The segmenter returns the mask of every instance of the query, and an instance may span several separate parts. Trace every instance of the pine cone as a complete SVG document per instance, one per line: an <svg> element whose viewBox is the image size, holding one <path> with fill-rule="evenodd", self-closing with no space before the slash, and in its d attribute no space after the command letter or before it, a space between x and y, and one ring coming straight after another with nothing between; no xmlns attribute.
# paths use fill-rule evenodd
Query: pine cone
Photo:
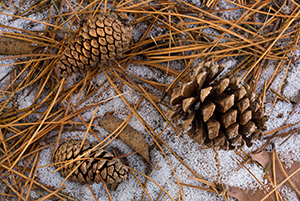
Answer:
<svg viewBox="0 0 300 201"><path fill-rule="evenodd" d="M114 12L109 14L101 14L97 15L90 19L83 26L79 33L66 49L64 53L61 57L57 64L56 70L59 75L63 77L66 77L74 72L76 73L97 68L99 64L107 64L111 61L121 56L121 52L127 49L129 44L132 37L132 27L121 22L118 17Z"/></svg>
<svg viewBox="0 0 300 201"><path fill-rule="evenodd" d="M66 163L87 151L88 151L86 155L81 158L90 158L88 159L77 160L64 167L59 170L62 176L65 177L79 165L79 166L68 178L69 180L82 183L94 183L92 182L101 183L100 175L104 181L109 184L121 182L122 179L126 179L128 170L123 164L119 158L114 158L113 154L104 149L89 151L92 147L92 146L86 139L81 149L80 150L81 140L69 140L60 145L58 149L56 150L53 161L58 164L55 164L56 169L62 166ZM63 163L57 163L62 161Z"/></svg>
<svg viewBox="0 0 300 201"><path fill-rule="evenodd" d="M255 100L255 95L247 84L240 87L239 78L235 77L231 79L226 78L221 80L215 80L225 67L216 65L211 62L200 62L195 68L194 73L189 81L173 91L171 98L171 105L176 107L170 113L170 117L176 119L183 118L183 127L186 131L189 127L189 136L200 144L204 144L209 147L219 147L223 149L234 149L242 146L246 143L248 147L252 146L252 141L260 138L264 129L264 124L267 118L264 114L264 109L258 100Z"/></svg>

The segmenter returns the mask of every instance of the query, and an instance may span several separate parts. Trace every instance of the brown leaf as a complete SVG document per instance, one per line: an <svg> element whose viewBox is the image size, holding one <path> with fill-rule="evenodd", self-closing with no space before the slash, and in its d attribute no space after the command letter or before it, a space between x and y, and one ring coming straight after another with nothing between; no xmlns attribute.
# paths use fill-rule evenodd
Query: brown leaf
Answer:
<svg viewBox="0 0 300 201"><path fill-rule="evenodd" d="M280 164L284 167L284 166L285 165L278 161L278 159L275 154L275 165L276 183L278 184L282 182L283 180L287 178L280 166ZM264 156L262 160L258 157L260 161L258 161L256 162L267 164L271 164L273 159L273 153L271 152L263 151L263 152L256 154L252 155L252 159L255 160L256 160L258 154L259 155ZM293 163L290 168L286 169L285 167L284 171L285 171L287 175L290 175L298 169L300 168L300 163L298 162L293 162ZM300 187L300 172L293 177L292 176L291 180L300 191L299 185ZM267 172L271 179L272 177L273 179L272 165L268 170ZM293 189L293 188L288 181L283 185L286 185L288 187Z"/></svg>
<svg viewBox="0 0 300 201"><path fill-rule="evenodd" d="M260 201L265 195L265 194L263 190L256 190L258 191L250 190L246 190L236 187L232 187L234 188L231 188L228 194L230 196L237 199L239 201ZM276 200L274 196L273 197L274 193L272 196L274 201ZM269 200L271 201L271 198L270 198L266 200L270 201Z"/></svg>
<svg viewBox="0 0 300 201"><path fill-rule="evenodd" d="M11 38L3 36L0 36L0 55L15 55L30 54L34 52L37 48L38 47L31 42L30 42L22 40Z"/></svg>
<svg viewBox="0 0 300 201"><path fill-rule="evenodd" d="M252 160L256 161L257 162L265 169L268 165L269 164L271 163L271 159L272 157L269 152L265 151L262 151L262 152L254 154L251 153L250 155Z"/></svg>
<svg viewBox="0 0 300 201"><path fill-rule="evenodd" d="M129 146L135 151L140 151L138 152L149 164L150 162L150 158L148 148L143 148L148 145L147 144L144 137L143 138L143 134L135 130L131 127L127 125L120 134L119 134L117 138L121 140ZM107 114L106 116L99 121L99 125L106 130L111 133L119 126L124 122L120 119L115 117L111 114Z"/></svg>
<svg viewBox="0 0 300 201"><path fill-rule="evenodd" d="M293 163L290 168L282 170L281 165L284 169L284 165L280 161L274 148L274 153L272 152L263 151L259 153L255 154L251 154L252 160L257 162L263 166L266 172L265 178L271 178L274 184L273 167L274 156L275 158L275 170L276 182L276 186L282 182L290 175L296 171L300 168L300 163L296 162ZM245 190L235 187L230 189L228 195L237 199L240 201L259 201L265 197L268 193L275 188L270 183L265 186L268 190L268 192L262 190L258 190L254 192L253 190ZM295 175L289 180L293 183L293 187L289 181L285 182L282 186L286 187L299 192L300 188L299 189L300 183L300 173ZM276 200L275 193L273 193L265 200ZM296 193L299 200L300 200L300 195ZM280 195L283 197L284 201L284 195ZM285 175L284 170L286 173Z"/></svg>

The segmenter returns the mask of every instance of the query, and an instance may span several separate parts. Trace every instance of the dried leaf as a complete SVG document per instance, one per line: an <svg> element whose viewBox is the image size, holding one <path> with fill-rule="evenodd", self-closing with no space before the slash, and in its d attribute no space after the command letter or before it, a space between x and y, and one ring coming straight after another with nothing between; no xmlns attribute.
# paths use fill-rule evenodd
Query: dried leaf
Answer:
<svg viewBox="0 0 300 201"><path fill-rule="evenodd" d="M236 187L232 187L234 188L231 188L228 194L230 196L237 199L239 201L260 201L265 195L264 191L262 190L252 191L254 190L246 190ZM273 196L273 200L276 200L273 193L272 198ZM271 201L271 197L270 199L266 199Z"/></svg>
<svg viewBox="0 0 300 201"><path fill-rule="evenodd" d="M267 164L264 168L268 167L268 164L270 164L272 163L272 152L263 151L263 152L257 154L253 154L252 157L253 160L255 160L261 164ZM277 184L281 183L285 178L286 180L286 175L285 175L280 167L280 164L278 160L276 158L275 160L275 164L276 182ZM293 162L293 163L290 168L286 169L285 167L286 174L289 175L296 171L296 170L300 168L300 163L298 162ZM299 191L300 189L299 190L300 183L300 174L296 174L295 176L291 178L291 180L298 188ZM267 172L270 177L273 178L272 169L273 168L269 167ZM294 189L293 188L289 182L286 182L287 187ZM281 165L284 167L284 164Z"/></svg>
<svg viewBox="0 0 300 201"><path fill-rule="evenodd" d="M38 47L31 42L30 42L22 40L11 38L3 36L0 36L0 55L15 55L30 54L34 52L37 48Z"/></svg>
<svg viewBox="0 0 300 201"><path fill-rule="evenodd" d="M263 190L258 190L254 192L253 190L245 190L235 187L230 189L230 191L228 195L235 198L240 201L259 201L264 198L267 194L269 192L267 192ZM273 166L274 164L272 164L273 158L273 154L272 152L262 151L262 152L255 154L251 154L251 156L252 160L257 162L264 167L264 168L266 172L265 178L271 178L273 183L274 183L273 178ZM287 176L292 174L294 172L300 168L300 163L296 162L293 163L290 168L286 169L285 170L285 171L287 175L285 175L280 166L282 165L284 168L284 166L280 161L279 162L277 157L275 158L275 165L276 183L277 185L287 178ZM291 189L299 192L300 188L299 189L300 184L300 173L298 173L289 180L294 184L294 188L288 181L281 185ZM270 191L275 188L273 187L270 182L266 187L267 187L268 191L271 192ZM273 200L271 199L276 200L275 193L271 194L267 200ZM296 193L298 197L299 201L300 199L300 195ZM284 195L280 195L283 197L283 201L284 199ZM276 156L276 151L274 155Z"/></svg>
<svg viewBox="0 0 300 201"><path fill-rule="evenodd" d="M148 148L142 149L147 146L147 144L144 137L143 138L143 134L135 130L131 127L127 125L123 130L118 136L117 138L121 140L129 146L135 151L140 151L138 152L149 164L150 162L150 158ZM106 130L111 133L119 126L124 122L120 119L115 117L111 114L107 114L106 116L99 121L99 125Z"/></svg>
<svg viewBox="0 0 300 201"><path fill-rule="evenodd" d="M257 162L261 165L262 165L263 169L264 168L265 170L268 165L269 164L271 163L271 159L272 157L269 152L265 151L262 151L262 152L254 154L250 154L250 155L252 159L253 160Z"/></svg>

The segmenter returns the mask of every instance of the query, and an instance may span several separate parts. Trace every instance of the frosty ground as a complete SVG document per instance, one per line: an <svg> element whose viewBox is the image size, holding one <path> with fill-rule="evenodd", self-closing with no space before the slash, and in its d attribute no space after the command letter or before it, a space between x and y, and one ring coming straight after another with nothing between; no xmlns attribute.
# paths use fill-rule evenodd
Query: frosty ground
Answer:
<svg viewBox="0 0 300 201"><path fill-rule="evenodd" d="M262 188L252 175L244 168L237 170L240 166L236 159L241 159L234 151L229 151L206 149L189 138L185 132L178 137L170 126L163 130L167 123L153 105L144 98L137 111L143 118L162 138L169 147L192 169L201 177L211 182L216 181L232 187L239 187L245 189L257 189ZM157 146L153 145L149 148L152 166L153 170L149 176L167 191L173 199L177 199L180 191L170 165L171 164L174 169L179 182L204 187L206 186L197 181L192 179L193 175L169 150L165 145L161 146L171 163L169 164L162 152ZM293 63L287 73L282 94L286 98L292 102L290 104L282 100L278 100L270 113L275 94L268 91L265 98L266 114L270 116L267 125L268 131L279 127L283 124L299 98L300 85L298 83L300 79L300 61ZM145 196L145 200L149 200L144 194L143 190L132 174L129 174L128 179L120 183L116 190L110 192L113 200L121 201L130 200L141 200L142 196ZM274 144L281 160L287 168L295 161L300 162L300 136L295 134L284 144L280 145L284 139L277 139ZM109 112L114 111L114 115L124 120L130 112L120 97L116 97L99 106L95 116L102 116ZM173 77L165 76L162 72L149 70L148 66L130 64L127 71L149 80L154 79L162 83L169 84L173 82ZM182 186L184 200L193 201L199 201L224 200L221 196L198 189ZM64 192L79 200L94 200L93 195L87 186L66 180ZM58 188L64 179L58 172L52 173L56 168L52 166L39 168L36 172L40 182ZM23 29L37 31L43 29L43 25L30 26L28 20L20 19L10 21L12 17L0 14L0 24ZM147 166L139 155L135 154L125 158L129 166L145 174ZM171 199L164 193L160 195L161 189L149 180L146 189L153 201L159 196L159 200L167 200ZM18 94L17 104L20 109L31 105L34 97L34 92L29 95L25 92ZM263 179L264 173L263 168L253 163L249 163L245 166L264 184L269 181ZM126 86L122 86L122 91L130 104L136 103L141 96ZM50 159L54 146L41 150L39 166L47 165L51 163ZM263 71L257 91L261 92L264 81L269 79L275 68L275 63ZM128 154L132 152L131 148L116 138L109 146L121 150L122 154ZM144 134L148 143L152 141L149 136L136 117L132 117L129 125ZM100 184L93 184L91 187L99 200L108 200L104 187ZM288 201L297 200L296 194L289 189L283 187L280 191ZM106 93L101 95L97 100L105 100L118 95L111 85ZM300 106L298 105L295 111L286 123L294 123L300 120ZM63 138L73 137L82 139L83 131L63 132ZM227 72L239 62L233 57L222 61L227 67ZM274 82L271 88L277 91L285 72L281 71ZM98 125L92 128L98 133L101 139L110 134ZM253 147L242 149L247 153L258 149L265 141L257 141ZM105 78L102 72L93 80L93 84L100 85L104 82ZM94 108L82 114L83 119L88 123L93 114ZM77 75L71 75L65 87L71 86L79 79ZM0 66L0 79L7 74L12 67L4 67ZM185 69L181 62L171 62L172 68L179 69ZM34 14L27 17L31 19L43 19L43 15ZM99 94L95 95L83 103L83 106L93 103L93 99ZM232 6L228 2L221 0L220 5L224 8ZM0 64L13 63L13 60L1 60ZM300 55L300 51L296 49L294 57L296 60ZM141 183L146 180L143 176L136 174ZM236 13L224 15L224 19L233 17ZM96 140L91 134L86 138L92 142ZM72 102L76 104L78 94L74 94ZM0 31L12 31L11 29L0 27ZM31 195L34 199L39 196L32 191ZM135 38L140 35L136 29ZM4 190L0 184L0 193ZM6 9L5 13L13 14ZM102 88L108 87L107 82ZM1 84L7 82L5 78ZM48 135L55 135L54 131ZM165 112L167 108L162 108ZM267 149L271 149L270 145Z"/></svg>

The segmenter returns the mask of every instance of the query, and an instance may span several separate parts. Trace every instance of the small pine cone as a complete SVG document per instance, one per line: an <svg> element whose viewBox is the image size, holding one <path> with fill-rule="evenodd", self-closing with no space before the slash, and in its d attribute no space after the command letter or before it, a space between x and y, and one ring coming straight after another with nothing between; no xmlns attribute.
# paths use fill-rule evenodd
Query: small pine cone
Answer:
<svg viewBox="0 0 300 201"><path fill-rule="evenodd" d="M59 164L55 164L55 167L58 168L86 152L88 152L81 158L90 158L73 161L59 170L62 176L65 177L72 171L76 168L76 169L68 178L69 180L82 183L94 183L92 182L100 183L101 181L100 176L107 184L117 183L121 182L122 179L126 179L128 170L123 164L119 158L114 158L113 154L104 149L100 149L89 151L93 146L86 140L80 150L81 140L69 140L60 145L58 149L56 150L53 161Z"/></svg>
<svg viewBox="0 0 300 201"><path fill-rule="evenodd" d="M87 70L91 70L97 68L99 64L107 64L117 58L121 56L121 52L127 49L132 38L132 26L124 24L120 21L115 13L111 13L109 14L99 14L88 20L87 24L84 24L79 33L66 49L57 64L56 71L61 77L66 77L74 72L83 72Z"/></svg>
<svg viewBox="0 0 300 201"><path fill-rule="evenodd" d="M264 109L258 100L255 100L255 95L247 83L240 87L239 78L235 77L231 79L226 78L221 80L216 79L225 67L216 65L211 62L200 62L195 68L194 73L189 81L173 91L171 98L171 105L175 107L170 113L171 119L183 119L183 129L189 129L189 136L200 144L204 144L209 147L219 147L223 149L234 149L242 146L246 143L248 147L252 146L252 141L260 138L262 134L262 130L265 130L264 124L267 119L264 115Z"/></svg>

